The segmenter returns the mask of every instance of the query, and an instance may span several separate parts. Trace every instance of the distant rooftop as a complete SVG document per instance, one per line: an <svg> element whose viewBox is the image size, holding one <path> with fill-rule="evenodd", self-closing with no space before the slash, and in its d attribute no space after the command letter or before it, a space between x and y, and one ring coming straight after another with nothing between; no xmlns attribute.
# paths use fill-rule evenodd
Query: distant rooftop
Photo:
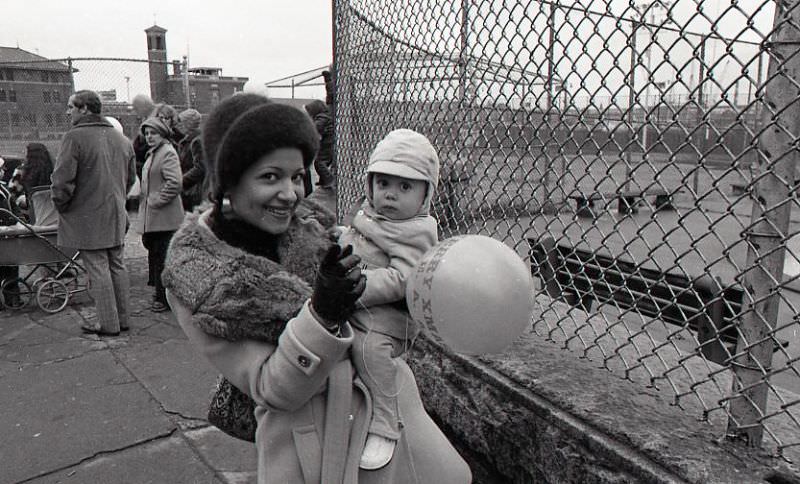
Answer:
<svg viewBox="0 0 800 484"><path fill-rule="evenodd" d="M221 74L222 68L218 67L191 67L188 69L189 73L205 75L217 75Z"/></svg>
<svg viewBox="0 0 800 484"><path fill-rule="evenodd" d="M65 64L60 62L52 61L46 58L24 50L17 47L6 47L0 46L0 67L15 67L39 70L44 70L69 71L69 67Z"/></svg>

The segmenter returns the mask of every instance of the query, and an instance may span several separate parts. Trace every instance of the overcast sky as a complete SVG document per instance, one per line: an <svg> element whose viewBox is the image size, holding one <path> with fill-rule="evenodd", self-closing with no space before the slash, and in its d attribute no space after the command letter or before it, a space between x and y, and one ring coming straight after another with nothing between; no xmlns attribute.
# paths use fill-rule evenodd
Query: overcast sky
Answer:
<svg viewBox="0 0 800 484"><path fill-rule="evenodd" d="M224 75L244 76L265 82L332 63L331 0L153 0L2 0L2 19L0 23L0 45L21 48L49 58L80 57L119 57L143 59L147 57L145 29L156 23L166 30L168 60L179 59L188 52L191 66L222 67ZM288 93L270 92L274 96L288 97Z"/></svg>

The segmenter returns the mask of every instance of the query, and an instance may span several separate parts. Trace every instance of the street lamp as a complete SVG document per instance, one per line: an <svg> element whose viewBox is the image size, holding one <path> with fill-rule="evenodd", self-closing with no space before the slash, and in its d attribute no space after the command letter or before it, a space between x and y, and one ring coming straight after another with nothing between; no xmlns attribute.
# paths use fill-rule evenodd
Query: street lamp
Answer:
<svg viewBox="0 0 800 484"><path fill-rule="evenodd" d="M130 91L130 78L129 76L125 76L126 85L127 95L127 100L129 104L131 102Z"/></svg>

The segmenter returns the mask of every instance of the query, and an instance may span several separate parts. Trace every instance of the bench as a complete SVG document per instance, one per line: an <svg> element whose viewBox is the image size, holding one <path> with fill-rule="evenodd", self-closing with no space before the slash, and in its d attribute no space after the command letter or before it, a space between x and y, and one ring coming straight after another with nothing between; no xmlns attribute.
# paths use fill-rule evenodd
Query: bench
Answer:
<svg viewBox="0 0 800 484"><path fill-rule="evenodd" d="M674 210L673 197L681 190L669 191L663 189L645 190L634 190L602 194L597 192L587 193L577 193L568 195L568 198L576 201L576 215L581 218L594 218L598 215L594 208L595 202L604 199L610 200L618 199L618 212L622 214L637 213L639 204L643 201L645 197L651 196L655 197L653 206L655 211L659 211Z"/></svg>
<svg viewBox="0 0 800 484"><path fill-rule="evenodd" d="M599 193L591 193L587 194L581 193L569 195L568 198L576 201L576 216L583 218L595 218L596 215L594 209L595 204L594 202L603 198L603 195Z"/></svg>
<svg viewBox="0 0 800 484"><path fill-rule="evenodd" d="M682 274L667 273L641 267L629 261L557 243L550 236L537 240L529 237L532 275L541 279L545 290L551 297L562 300L589 313L594 302L610 303L622 309L628 309L644 315L660 319L669 324L688 328L696 332L702 356L723 366L734 352L738 336L737 326L745 292L738 286L724 287L708 275L692 279Z"/></svg>
<svg viewBox="0 0 800 484"><path fill-rule="evenodd" d="M655 211L661 211L674 210L673 197L678 194L681 190L668 191L664 189L653 189L643 191L641 190L625 191L618 194L618 210L619 214L638 213L638 204L648 196L655 196L653 207Z"/></svg>

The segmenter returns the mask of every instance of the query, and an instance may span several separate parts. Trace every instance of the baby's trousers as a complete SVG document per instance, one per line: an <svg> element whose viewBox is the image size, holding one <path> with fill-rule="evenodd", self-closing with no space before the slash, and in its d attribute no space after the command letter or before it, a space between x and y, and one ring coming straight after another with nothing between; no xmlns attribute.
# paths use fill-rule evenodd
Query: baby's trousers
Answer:
<svg viewBox="0 0 800 484"><path fill-rule="evenodd" d="M404 340L372 331L365 331L359 328L354 328L354 339L352 348L354 365L358 374L369 390L373 403L373 417L370 425L369 432L394 440L399 439L400 435L397 401L398 387L398 377L395 358L405 352L410 344L409 340Z"/></svg>

